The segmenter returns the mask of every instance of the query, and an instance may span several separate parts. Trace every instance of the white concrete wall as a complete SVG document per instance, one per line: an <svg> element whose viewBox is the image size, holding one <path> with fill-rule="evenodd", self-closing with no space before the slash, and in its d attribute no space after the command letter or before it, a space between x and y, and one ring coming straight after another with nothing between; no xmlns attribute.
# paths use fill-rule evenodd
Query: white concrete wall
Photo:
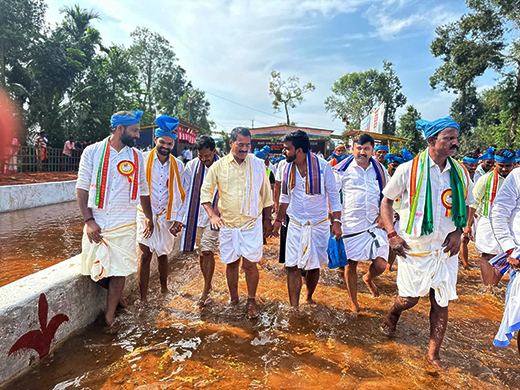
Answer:
<svg viewBox="0 0 520 390"><path fill-rule="evenodd" d="M0 186L0 213L5 212L42 206L74 200L76 196L75 188L76 180L71 181L55 182L5 186Z"/></svg>
<svg viewBox="0 0 520 390"><path fill-rule="evenodd" d="M51 344L51 351L62 341L69 337L72 333L81 329L92 323L105 308L106 304L106 291L91 280L91 277L80 275L80 256L78 255L70 259L18 280L0 288L0 386L24 373L34 365L39 364L38 354L33 350L25 350L8 356L8 352L16 341L23 335L32 330L39 330L38 307L39 298L41 293L45 293L49 307L47 319L48 323L55 314L62 313L69 317L69 321L64 323L59 327ZM138 287L137 272L126 278L125 291L125 297ZM169 258L180 252L180 234L175 241L174 250ZM158 273L155 255L151 267L151 275Z"/></svg>

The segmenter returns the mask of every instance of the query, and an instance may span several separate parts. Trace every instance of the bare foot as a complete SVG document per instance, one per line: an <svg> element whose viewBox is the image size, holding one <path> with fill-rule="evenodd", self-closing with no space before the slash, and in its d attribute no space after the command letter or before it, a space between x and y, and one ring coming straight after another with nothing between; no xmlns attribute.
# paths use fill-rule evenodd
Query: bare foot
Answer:
<svg viewBox="0 0 520 390"><path fill-rule="evenodd" d="M231 305L236 306L239 304L239 299L238 297L236 298L231 298L230 303Z"/></svg>
<svg viewBox="0 0 520 390"><path fill-rule="evenodd" d="M368 281L368 276L366 273L362 278L366 285L370 291L371 295L375 298L379 297L380 293L379 290L372 280L370 281Z"/></svg>
<svg viewBox="0 0 520 390"><path fill-rule="evenodd" d="M355 315L359 314L360 310L359 304L355 304L353 303L351 307L351 309L352 313L357 314Z"/></svg>
<svg viewBox="0 0 520 390"><path fill-rule="evenodd" d="M122 296L119 302L117 307L120 308L126 309L127 307L127 305L123 297Z"/></svg>
<svg viewBox="0 0 520 390"><path fill-rule="evenodd" d="M247 305L247 318L249 319L253 319L258 317L259 313L259 309L257 304L255 298L248 298Z"/></svg>
<svg viewBox="0 0 520 390"><path fill-rule="evenodd" d="M165 287L161 287L161 294L165 294L169 293L169 290L167 286L163 286Z"/></svg>
<svg viewBox="0 0 520 390"><path fill-rule="evenodd" d="M203 292L199 300L199 302L198 304L200 308L204 307L206 304L208 300L209 296L210 290L206 291L203 291Z"/></svg>
<svg viewBox="0 0 520 390"><path fill-rule="evenodd" d="M393 272L393 265L388 264L386 268L386 271L389 272Z"/></svg>
<svg viewBox="0 0 520 390"><path fill-rule="evenodd" d="M383 334L389 337L393 336L396 330L396 327L397 321L393 319L391 314L388 314L383 324L380 328Z"/></svg>
<svg viewBox="0 0 520 390"><path fill-rule="evenodd" d="M309 304L317 304L316 301L313 300L311 296L309 299L309 296L306 300L306 303Z"/></svg>
<svg viewBox="0 0 520 390"><path fill-rule="evenodd" d="M429 356L426 356L426 359L430 365L431 365L436 369L440 371L447 372L448 372L448 370L441 362L440 358L436 357L437 358L433 358Z"/></svg>

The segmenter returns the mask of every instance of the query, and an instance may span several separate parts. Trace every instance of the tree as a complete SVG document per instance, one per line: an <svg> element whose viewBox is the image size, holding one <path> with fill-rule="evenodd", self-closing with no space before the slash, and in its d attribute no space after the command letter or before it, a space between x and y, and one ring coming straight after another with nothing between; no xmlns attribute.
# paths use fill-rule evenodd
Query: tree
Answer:
<svg viewBox="0 0 520 390"><path fill-rule="evenodd" d="M466 0L467 4L474 12L462 16L459 21L441 26L436 29L437 37L431 44L431 50L433 55L442 59L443 63L435 72L430 81L432 88L441 87L445 90L463 94L468 94L476 79L484 74L486 70L493 69L501 75L503 80L507 80L514 85L514 91L511 102L511 119L508 135L510 145L514 142L518 125L520 106L520 41L510 38L517 36L520 21L518 8L520 4L519 0Z"/></svg>
<svg viewBox="0 0 520 390"><path fill-rule="evenodd" d="M299 85L299 78L295 76L291 76L286 80L288 81L282 80L280 72L272 71L271 74L271 79L269 83L269 92L273 99L272 104L273 108L276 112L280 112L283 105L286 115L287 125L291 124L289 116L289 108L295 108L304 101L303 95L308 92L315 90L315 86L310 82L301 87Z"/></svg>
<svg viewBox="0 0 520 390"><path fill-rule="evenodd" d="M477 94L476 87L473 85L463 90L457 99L455 99L450 108L450 114L459 125L460 127L460 137L471 136L471 131L478 123L478 121L483 114L483 108L480 100Z"/></svg>
<svg viewBox="0 0 520 390"><path fill-rule="evenodd" d="M200 128L202 133L207 134L211 134L211 128L215 126L214 123L208 120L210 105L209 101L206 100L205 96L205 92L199 89L188 89L180 99L177 108L177 113L178 117Z"/></svg>
<svg viewBox="0 0 520 390"><path fill-rule="evenodd" d="M39 44L44 24L44 15L46 10L46 6L43 0L2 0L0 7L0 86L5 87L7 69L23 62L28 59L28 55L31 51L33 47Z"/></svg>
<svg viewBox="0 0 520 390"><path fill-rule="evenodd" d="M399 120L399 126L397 132L398 136L408 139L408 140L405 146L414 156L425 149L427 145L425 138L421 131L416 128L416 121L421 119L421 115L419 111L412 105L408 105L406 108L406 113L401 116Z"/></svg>
<svg viewBox="0 0 520 390"><path fill-rule="evenodd" d="M347 116L352 127L359 129L361 121L379 104L384 102L386 105L383 128L383 133L392 135L395 134L395 115L397 108L404 106L406 103L406 97L400 92L402 87L400 80L393 68L393 64L385 60L383 63L383 71L372 69L362 72L347 73L334 83L332 89L332 95L326 98L325 102L326 110L333 113L333 117L342 119Z"/></svg>

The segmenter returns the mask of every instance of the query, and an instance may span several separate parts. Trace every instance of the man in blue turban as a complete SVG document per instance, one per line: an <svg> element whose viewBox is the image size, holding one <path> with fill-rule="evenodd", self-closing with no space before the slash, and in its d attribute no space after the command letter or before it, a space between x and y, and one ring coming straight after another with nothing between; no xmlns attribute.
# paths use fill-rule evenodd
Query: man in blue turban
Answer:
<svg viewBox="0 0 520 390"><path fill-rule="evenodd" d="M390 178L392 177L396 170L398 166L405 162L404 161L402 157L402 156L390 153L389 153L385 155L385 160L387 164L387 172Z"/></svg>
<svg viewBox="0 0 520 390"><path fill-rule="evenodd" d="M146 179L149 187L155 229L151 237L144 237L141 232L145 222L143 213L138 213L137 220L138 234L137 241L139 245L140 262L138 271L141 301L145 303L147 299L151 260L154 252L158 259L159 279L162 293L167 293L168 263L168 254L173 250L174 238L181 230L183 226L183 207L186 196L186 192L182 182L184 167L183 163L171 154L177 137L176 130L179 123L179 119L162 115L154 120L158 127L154 132L154 139L156 147L149 152L144 154Z"/></svg>
<svg viewBox="0 0 520 390"><path fill-rule="evenodd" d="M111 116L111 134L104 140L88 146L82 154L76 186L79 207L85 222L81 258L81 273L89 276L108 291L105 321L110 326L114 323L117 304L124 305L123 292L125 277L137 271L138 265L136 242L137 229L135 225L139 203L144 222L140 233L147 238L152 236L154 228L149 192L144 170L143 155L134 146L139 136L141 111L120 111Z"/></svg>
<svg viewBox="0 0 520 390"><path fill-rule="evenodd" d="M389 147L381 144L377 144L374 149L376 157L379 162L384 165L386 164L385 156L389 153Z"/></svg>
<svg viewBox="0 0 520 390"><path fill-rule="evenodd" d="M383 191L384 198L381 204L381 220L388 235L390 247L400 259L397 274L398 296L385 319L382 329L385 334L392 335L403 312L417 305L421 296L429 295L430 305L430 341L427 356L429 363L442 370L440 350L447 326L449 301L457 299L456 288L458 268L458 253L460 249L462 232L466 225L467 219L466 208L474 202L472 191L472 183L461 164L452 157L458 149L459 126L450 116L430 122L423 120L416 121L417 129L423 130L428 145L427 149L410 161L401 165ZM399 227L394 226L394 215L393 204L399 198L401 202Z"/></svg>
<svg viewBox="0 0 520 390"><path fill-rule="evenodd" d="M479 158L480 164L477 169L474 176L474 183L477 183L480 177L491 171L495 164L495 148L491 147L484 152Z"/></svg>

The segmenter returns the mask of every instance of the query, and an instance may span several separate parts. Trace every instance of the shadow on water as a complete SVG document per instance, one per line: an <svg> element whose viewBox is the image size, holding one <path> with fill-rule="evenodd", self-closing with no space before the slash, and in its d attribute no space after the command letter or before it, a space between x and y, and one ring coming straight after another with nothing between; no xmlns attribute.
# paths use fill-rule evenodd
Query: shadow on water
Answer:
<svg viewBox="0 0 520 390"><path fill-rule="evenodd" d="M195 254L179 255L172 263L169 279L170 292L164 296L158 293L158 281L151 282L151 299L147 306L134 304L118 317L118 334L105 334L100 320L61 345L42 364L8 387L15 389L67 389L80 388L99 389L250 388L434 389L486 389L519 388L520 367L515 345L508 348L496 348L491 345L503 311L503 297L479 295L479 270L461 271L459 299L451 305L449 326L441 354L450 368L448 373L440 373L432 369L425 361L429 335L429 301L424 297L415 308L403 314L394 338L388 339L379 332L379 327L395 297L395 272L384 274L377 282L383 295L373 300L359 278L361 314L357 316L350 312L345 284L336 271L323 270L315 298L317 304L303 304L297 312L287 304L285 271L277 262L276 244L268 244L260 268L259 298L262 313L256 321L245 319L245 279L242 273L239 282L242 302L236 307L229 305L224 265L217 265L211 298L206 307L199 309L197 303L203 284ZM366 265L361 264L359 273L366 270ZM135 293L129 301L137 299Z"/></svg>

